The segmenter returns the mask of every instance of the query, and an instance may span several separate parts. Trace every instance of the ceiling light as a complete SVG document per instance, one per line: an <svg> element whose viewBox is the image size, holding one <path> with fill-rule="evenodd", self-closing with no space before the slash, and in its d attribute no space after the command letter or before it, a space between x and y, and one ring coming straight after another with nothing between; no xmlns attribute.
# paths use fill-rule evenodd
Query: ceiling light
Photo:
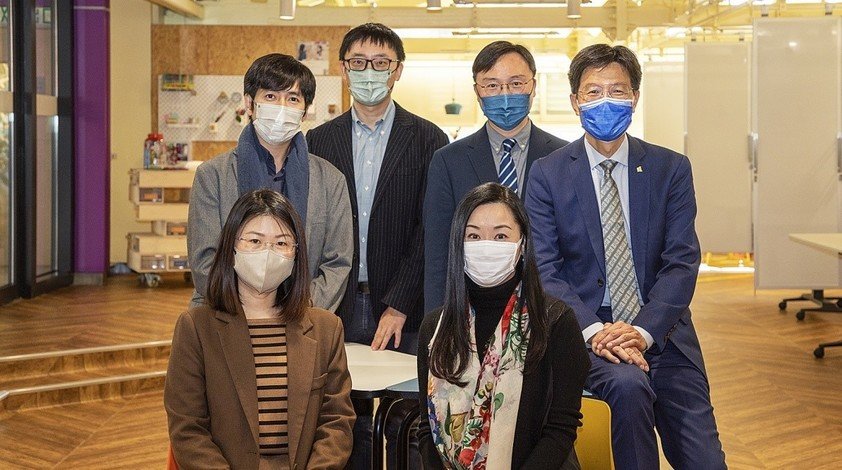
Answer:
<svg viewBox="0 0 842 470"><path fill-rule="evenodd" d="M295 16L296 4L296 0L280 0L280 13L279 18L283 20L293 20Z"/></svg>
<svg viewBox="0 0 842 470"><path fill-rule="evenodd" d="M502 3L498 2L476 3L461 3L457 1L453 2L453 6L459 8L477 8L482 9L486 8L490 9L505 8L561 8L568 4L564 1L549 1L515 0L518 3ZM586 0L581 3L588 3Z"/></svg>

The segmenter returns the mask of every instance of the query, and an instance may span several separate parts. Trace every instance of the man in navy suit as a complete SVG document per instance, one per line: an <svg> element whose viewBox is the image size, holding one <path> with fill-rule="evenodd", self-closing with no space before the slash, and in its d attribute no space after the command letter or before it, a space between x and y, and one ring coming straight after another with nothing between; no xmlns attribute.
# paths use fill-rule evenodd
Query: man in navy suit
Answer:
<svg viewBox="0 0 842 470"><path fill-rule="evenodd" d="M588 47L579 52L570 65L571 103L586 132L582 138L534 163L525 200L530 217L534 244L545 290L569 304L575 311L593 363L586 387L611 406L614 460L617 469L655 469L660 465L655 431L657 427L666 458L675 469L726 469L713 413L701 350L688 307L694 292L701 252L694 226L696 204L689 160L685 156L626 135L639 95L641 68L633 52L624 47L599 44Z"/></svg>
<svg viewBox="0 0 842 470"><path fill-rule="evenodd" d="M524 46L504 41L496 41L485 46L476 57L472 67L475 94L488 121L479 131L444 147L435 152L428 172L426 193L424 201L424 298L425 312L439 307L443 304L448 242L453 215L456 207L467 192L485 182L499 182L522 194L532 162L569 143L537 128L528 117L536 87L535 79L536 69L534 58Z"/></svg>

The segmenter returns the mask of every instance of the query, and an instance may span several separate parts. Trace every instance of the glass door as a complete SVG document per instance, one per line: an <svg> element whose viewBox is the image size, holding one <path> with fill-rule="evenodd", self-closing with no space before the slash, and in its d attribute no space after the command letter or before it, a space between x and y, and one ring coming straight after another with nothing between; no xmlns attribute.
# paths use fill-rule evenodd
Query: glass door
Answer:
<svg viewBox="0 0 842 470"><path fill-rule="evenodd" d="M14 148L12 140L13 134L12 126L13 122L14 100L12 91L12 37L10 0L0 0L0 299L14 296L14 291L13 249L15 240L14 236L13 223L15 215L13 208L13 154Z"/></svg>
<svg viewBox="0 0 842 470"><path fill-rule="evenodd" d="M56 29L54 20L55 1L42 1L36 2L35 13L35 53L36 124L35 175L35 192L38 202L35 207L35 225L36 241L35 272L36 280L47 278L57 274L56 249L56 174L57 162L56 153L58 128L57 117L57 89L55 52L56 40Z"/></svg>
<svg viewBox="0 0 842 470"><path fill-rule="evenodd" d="M0 290L0 301L16 296L30 297L72 283L72 202L73 198L72 131L72 65L73 51L72 28L72 2L49 0L0 0L0 26L2 33L0 40L0 232Z"/></svg>

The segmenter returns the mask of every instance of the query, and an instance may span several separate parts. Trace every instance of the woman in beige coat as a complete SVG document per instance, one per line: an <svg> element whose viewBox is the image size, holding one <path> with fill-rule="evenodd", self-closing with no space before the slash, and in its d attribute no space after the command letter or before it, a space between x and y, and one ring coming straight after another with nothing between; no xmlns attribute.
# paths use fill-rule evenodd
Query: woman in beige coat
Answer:
<svg viewBox="0 0 842 470"><path fill-rule="evenodd" d="M350 400L351 383L344 350L342 325L338 317L326 310L310 307L307 249L301 221L287 199L272 190L259 190L245 194L233 207L221 232L217 253L209 274L207 305L194 308L181 315L175 328L164 396L173 453L180 468L225 468L335 469L344 467L352 446L351 431L355 415Z"/></svg>

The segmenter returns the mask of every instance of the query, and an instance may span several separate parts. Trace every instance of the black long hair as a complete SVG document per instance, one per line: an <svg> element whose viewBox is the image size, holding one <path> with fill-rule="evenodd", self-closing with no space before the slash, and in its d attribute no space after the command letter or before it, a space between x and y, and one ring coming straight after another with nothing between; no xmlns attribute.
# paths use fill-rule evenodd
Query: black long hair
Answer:
<svg viewBox="0 0 842 470"><path fill-rule="evenodd" d="M452 224L449 243L445 298L439 330L430 350L429 369L433 375L460 386L466 386L460 379L471 359L469 323L469 301L465 276L464 245L467 222L474 210L484 204L501 203L507 207L519 226L524 242L522 246L522 283L521 296L528 310L529 321L524 333L530 333L526 358L526 371L530 370L543 356L547 348L549 323L544 300L544 295L532 246L528 217L523 203L516 193L497 183L485 183L468 192L457 207Z"/></svg>
<svg viewBox="0 0 842 470"><path fill-rule="evenodd" d="M235 245L241 229L247 222L258 216L269 215L287 225L291 230L297 244L294 266L290 277L285 280L277 290L274 306L280 307L282 319L286 322L294 322L301 318L310 304L310 276L308 266L306 240L302 221L289 200L279 193L271 190L263 189L249 192L240 197L233 206L222 229L213 263L210 269L206 299L209 307L235 315L242 311L238 288L238 279L234 268L235 260Z"/></svg>

